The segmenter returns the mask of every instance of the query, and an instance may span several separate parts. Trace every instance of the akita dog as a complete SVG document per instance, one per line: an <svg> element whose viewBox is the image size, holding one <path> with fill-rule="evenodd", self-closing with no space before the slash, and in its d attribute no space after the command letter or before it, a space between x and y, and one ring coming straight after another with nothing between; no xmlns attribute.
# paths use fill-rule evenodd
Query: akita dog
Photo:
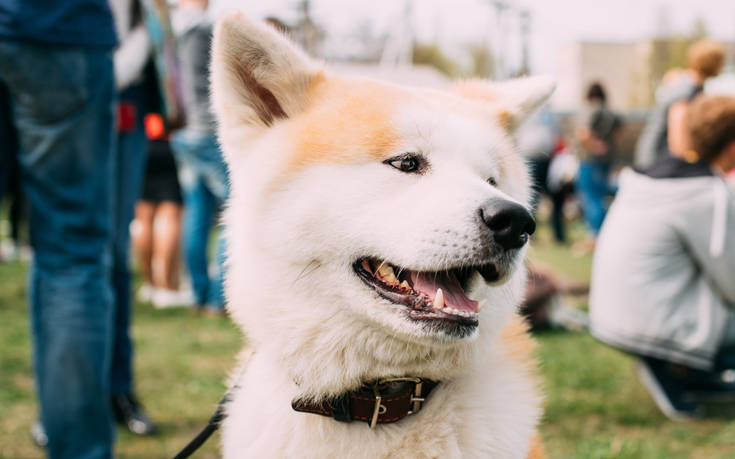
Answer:
<svg viewBox="0 0 735 459"><path fill-rule="evenodd" d="M333 75L310 59L276 31L236 14L224 17L216 27L212 59L213 106L219 123L219 136L231 174L231 195L224 217L228 247L226 291L230 316L243 328L254 351L240 375L223 426L223 453L226 458L390 458L523 457L539 453L533 439L542 408L528 339L516 313L525 285L524 257L526 244L535 224L527 208L530 192L526 169L511 140L515 127L551 94L554 84L546 78L529 78L500 83L470 80L443 91L409 88Z"/></svg>

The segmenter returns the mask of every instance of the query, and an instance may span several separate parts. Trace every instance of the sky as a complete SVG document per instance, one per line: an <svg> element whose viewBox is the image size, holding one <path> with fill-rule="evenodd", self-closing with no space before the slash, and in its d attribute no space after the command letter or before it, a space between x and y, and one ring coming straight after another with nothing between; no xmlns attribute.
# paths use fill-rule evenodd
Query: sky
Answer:
<svg viewBox="0 0 735 459"><path fill-rule="evenodd" d="M532 73L553 73L557 54L565 44L579 40L596 41L633 41L650 37L663 30L675 33L690 33L696 19L702 17L711 36L718 39L735 42L735 0L504 0L514 12L525 8L531 15L530 56ZM451 56L467 43L487 41L501 46L508 57L520 55L520 43L517 38L518 22L507 18L499 27L491 0L414 0L410 16L410 25L419 41L439 43ZM358 29L368 24L375 32L391 32L405 26L402 20L405 4L402 0L312 0L313 18L328 30L331 46L337 46ZM239 10L256 17L272 15L284 18L288 22L295 19L298 0L211 0L215 11ZM517 17L514 13L506 14L506 18Z"/></svg>

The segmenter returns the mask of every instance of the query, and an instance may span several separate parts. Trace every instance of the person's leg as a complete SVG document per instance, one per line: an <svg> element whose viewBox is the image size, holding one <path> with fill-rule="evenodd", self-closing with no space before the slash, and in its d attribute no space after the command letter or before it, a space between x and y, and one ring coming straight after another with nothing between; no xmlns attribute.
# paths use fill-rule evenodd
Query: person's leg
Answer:
<svg viewBox="0 0 735 459"><path fill-rule="evenodd" d="M148 201L140 201L136 204L135 211L135 229L132 233L133 247L141 269L144 283L152 286L154 281L152 269L153 243L153 225L156 208L156 204Z"/></svg>
<svg viewBox="0 0 735 459"><path fill-rule="evenodd" d="M548 193L546 183L550 162L549 158L544 156L539 158L534 158L529 161L529 166L532 182L532 189L533 193L531 207L535 212L539 202L544 194Z"/></svg>
<svg viewBox="0 0 735 459"><path fill-rule="evenodd" d="M196 142L200 165L206 186L213 197L217 209L221 209L229 193L229 181L227 169L215 135L203 136ZM226 242L223 230L219 229L215 259L217 269L215 274L211 277L209 292L206 305L217 310L222 310L224 306L224 285Z"/></svg>
<svg viewBox="0 0 735 459"><path fill-rule="evenodd" d="M175 291L178 287L178 270L180 249L181 221L182 207L177 203L169 201L165 201L159 204L157 211L157 220L160 226L154 237L154 256L158 263L160 268L160 272L155 286Z"/></svg>
<svg viewBox="0 0 735 459"><path fill-rule="evenodd" d="M566 243L566 233L564 213L565 193L563 189L549 195L552 201L552 211L551 220L555 238L558 243Z"/></svg>
<svg viewBox="0 0 735 459"><path fill-rule="evenodd" d="M133 219L135 203L139 196L145 167L145 157L146 140L143 123L142 102L141 91L126 91L127 97L120 97L120 103L127 107L131 107L127 116L131 118L129 126L123 126L124 131L117 134L117 153L115 163L115 205L113 211L114 248L113 253L113 275L112 279L115 303L115 334L111 375L111 392L113 396L132 393L133 389L133 370L132 366L133 346L129 331L131 316L131 272L129 264L130 254L130 225Z"/></svg>
<svg viewBox="0 0 735 459"><path fill-rule="evenodd" d="M114 80L112 59L109 51L64 47L40 46L0 41L0 79L8 86L19 139L19 161L23 170L24 188L30 203L30 225L34 259L30 274L29 289L34 369L40 404L41 418L48 435L48 451L51 458L107 458L112 456L113 432L109 401L110 367L113 330L112 294L110 285L111 259L111 220Z"/></svg>
<svg viewBox="0 0 735 459"><path fill-rule="evenodd" d="M603 174L596 163L589 161L581 161L577 179L577 191L582 207L584 215L590 234L596 237L600 229L606 213L604 205L605 194L601 192L600 187L601 177Z"/></svg>
<svg viewBox="0 0 735 459"><path fill-rule="evenodd" d="M183 240L184 258L191 277L195 303L201 306L207 303L210 282L208 273L207 250L209 235L215 210L215 202L213 197L206 188L200 176L187 166L181 166L180 171L180 180L184 204L183 227Z"/></svg>
<svg viewBox="0 0 735 459"><path fill-rule="evenodd" d="M730 309L728 309L727 320L719 352L716 357L715 367L720 370L735 370L735 305Z"/></svg>
<svg viewBox="0 0 735 459"><path fill-rule="evenodd" d="M17 139L14 125L12 119L10 100L10 95L7 87L0 77L0 139L4 139L0 143L0 165L4 165L0 169L0 204L3 200L3 196L8 192L9 185L12 180L10 176L12 167L7 167L8 164L17 164ZM16 167L16 173L19 172Z"/></svg>

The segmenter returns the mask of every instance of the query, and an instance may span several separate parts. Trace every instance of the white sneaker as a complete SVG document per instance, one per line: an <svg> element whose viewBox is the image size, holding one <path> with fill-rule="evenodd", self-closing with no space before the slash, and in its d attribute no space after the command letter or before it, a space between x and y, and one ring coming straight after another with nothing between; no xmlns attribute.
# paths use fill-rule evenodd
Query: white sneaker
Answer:
<svg viewBox="0 0 735 459"><path fill-rule="evenodd" d="M147 283L143 283L140 287L137 292L136 297L139 302L148 303L152 301L153 294L155 289L152 285Z"/></svg>
<svg viewBox="0 0 735 459"><path fill-rule="evenodd" d="M162 289L157 288L152 291L151 302L155 308L161 309L177 307L187 307L193 305L193 299L190 292L176 290Z"/></svg>

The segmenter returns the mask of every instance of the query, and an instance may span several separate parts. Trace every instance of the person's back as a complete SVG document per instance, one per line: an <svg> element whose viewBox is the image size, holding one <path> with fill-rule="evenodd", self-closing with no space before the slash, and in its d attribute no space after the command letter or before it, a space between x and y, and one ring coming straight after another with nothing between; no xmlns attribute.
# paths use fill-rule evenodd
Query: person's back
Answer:
<svg viewBox="0 0 735 459"><path fill-rule="evenodd" d="M180 35L178 46L178 54L180 59L183 101L187 110L185 129L201 133L215 133L215 120L210 107L209 88L209 73L210 51L213 32L213 25L205 15L201 17L188 19L193 22L187 25Z"/></svg>
<svg viewBox="0 0 735 459"><path fill-rule="evenodd" d="M727 275L718 271L715 255L735 262L735 240L727 247L722 239L728 236L722 214L731 222L735 222L735 200L720 178L715 176L706 163L689 164L680 158L665 158L644 174L627 170L621 175L619 191L603 225L596 248L590 302L593 333L602 340L645 354L672 360L698 368L708 368L716 351L724 322L725 302L735 302L735 291L729 300L711 287L713 275ZM701 312L696 305L703 301ZM667 337L659 342L660 335Z"/></svg>
<svg viewBox="0 0 735 459"><path fill-rule="evenodd" d="M669 82L666 76L658 92L656 104L651 111L649 118L637 142L634 158L635 166L641 169L649 167L661 158L671 155L682 156L687 152L685 122L687 107L692 100L702 93L703 85L706 79L715 76L720 72L724 58L724 49L720 43L705 39L696 42L689 48L687 56L688 70L674 72Z"/></svg>
<svg viewBox="0 0 735 459"><path fill-rule="evenodd" d="M710 371L720 350L729 343L735 345L735 226L735 195L723 179L725 172L735 167L735 98L704 98L694 103L691 109L690 133L698 160L690 161L670 156L664 157L644 172L627 170L621 175L619 192L609 212L599 237L593 267L590 300L591 331L595 337L609 344L643 357L644 369L651 370L651 362L668 362L703 371ZM662 410L673 417L683 413L691 413L697 408L676 395L656 398ZM660 374L643 380L671 379ZM670 388L676 386L664 383L656 386ZM674 402L662 405L661 399Z"/></svg>
<svg viewBox="0 0 735 459"><path fill-rule="evenodd" d="M637 142L634 157L634 165L639 168L648 168L662 158L670 155L668 144L668 116L670 108L679 101L691 101L702 92L702 86L697 84L692 78L682 78L671 86L663 88L660 92L661 98L651 110L649 117Z"/></svg>

